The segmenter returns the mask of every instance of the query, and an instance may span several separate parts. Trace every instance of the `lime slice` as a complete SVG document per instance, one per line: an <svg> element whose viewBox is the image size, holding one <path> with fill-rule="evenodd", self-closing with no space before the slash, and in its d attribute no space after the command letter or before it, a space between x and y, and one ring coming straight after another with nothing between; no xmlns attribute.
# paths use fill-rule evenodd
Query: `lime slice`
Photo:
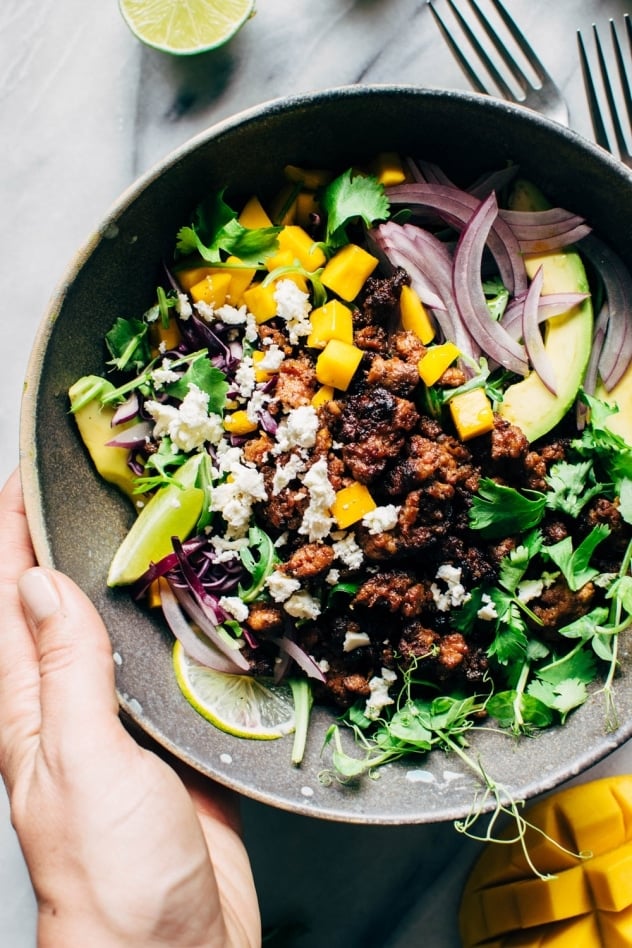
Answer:
<svg viewBox="0 0 632 948"><path fill-rule="evenodd" d="M162 51L177 55L191 55L215 48L227 42L254 12L255 0L119 0L120 10L131 31L144 43Z"/></svg>
<svg viewBox="0 0 632 948"><path fill-rule="evenodd" d="M151 565L173 551L172 537L176 536L181 540L186 538L194 528L201 514L204 500L204 491L194 486L198 469L202 455L197 454L189 458L177 473L178 484L170 484L158 490L141 511L115 554L110 566L107 581L109 587L134 583Z"/></svg>
<svg viewBox="0 0 632 948"><path fill-rule="evenodd" d="M294 703L290 685L265 683L250 676L222 673L199 664L187 656L179 641L175 643L173 653L173 665L177 682L185 698L197 712L219 729L225 732L242 738L268 740L282 737L294 731Z"/></svg>

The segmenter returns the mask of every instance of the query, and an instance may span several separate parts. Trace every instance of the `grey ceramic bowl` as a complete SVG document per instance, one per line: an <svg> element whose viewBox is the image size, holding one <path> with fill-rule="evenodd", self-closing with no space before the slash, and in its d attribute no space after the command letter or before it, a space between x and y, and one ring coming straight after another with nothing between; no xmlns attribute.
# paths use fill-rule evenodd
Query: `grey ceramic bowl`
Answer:
<svg viewBox="0 0 632 948"><path fill-rule="evenodd" d="M127 191L76 258L40 328L28 371L21 435L22 473L29 520L39 561L68 573L89 595L103 615L120 662L115 671L122 710L152 738L192 766L250 797L285 809L334 820L364 823L423 823L462 817L470 809L478 784L457 759L437 752L428 759L386 766L377 780L365 780L359 787L323 786L317 777L327 761L322 755L323 735L332 718L326 710L315 711L304 765L298 770L290 766L290 738L271 742L244 741L218 732L186 704L171 674L171 639L158 621L129 600L127 592L106 589L107 567L133 516L127 502L96 476L68 413L67 388L79 375L103 371L103 336L116 316L140 313L151 303L163 255L171 253L175 233L202 195L227 184L229 196L275 193L285 163L343 167L380 150L394 150L435 160L463 181L511 159L556 202L585 216L632 267L632 176L610 156L565 129L523 109L472 94L393 87L351 87L266 104L212 128L176 152ZM553 787L605 756L632 734L632 662L625 646L617 695L621 726L616 733L605 734L603 701L597 696L573 715L565 726L516 742L507 736L476 735L473 746L494 778L510 787L517 797L526 798Z"/></svg>

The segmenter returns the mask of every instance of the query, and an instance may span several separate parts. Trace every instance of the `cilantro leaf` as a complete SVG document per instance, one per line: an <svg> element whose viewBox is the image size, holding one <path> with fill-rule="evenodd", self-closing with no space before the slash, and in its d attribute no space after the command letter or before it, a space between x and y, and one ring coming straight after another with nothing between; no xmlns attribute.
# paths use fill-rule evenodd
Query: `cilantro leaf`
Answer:
<svg viewBox="0 0 632 948"><path fill-rule="evenodd" d="M515 593L527 570L533 557L539 553L542 547L543 540L540 532L535 530L524 537L522 543L502 558L499 568L499 582L510 593Z"/></svg>
<svg viewBox="0 0 632 948"><path fill-rule="evenodd" d="M569 713L586 701L588 694L585 683L579 679L569 678L555 684L539 679L532 681L527 690L527 695L560 714L561 722L564 723Z"/></svg>
<svg viewBox="0 0 632 948"><path fill-rule="evenodd" d="M546 495L540 491L530 490L520 491L497 483L489 478L481 478L477 494L473 496L472 505L469 512L469 524L472 529L479 530L484 538L491 539L515 535L538 525L543 517L546 501Z"/></svg>
<svg viewBox="0 0 632 948"><path fill-rule="evenodd" d="M548 706L536 696L512 690L493 694L488 701L486 707L489 714L496 719L501 727L510 728L517 731L525 731L525 724L537 728L544 728L552 724L553 716Z"/></svg>
<svg viewBox="0 0 632 948"><path fill-rule="evenodd" d="M610 533L610 528L603 524L599 524L593 528L577 548L573 551L572 538L568 536L555 544L543 547L542 553L552 559L562 573L571 591L577 591L593 578L598 575L599 571L589 565L590 559L596 548Z"/></svg>
<svg viewBox="0 0 632 948"><path fill-rule="evenodd" d="M165 390L169 395L183 400L192 384L209 396L208 412L220 414L223 410L229 386L223 372L211 364L205 357L194 361L179 380L165 386Z"/></svg>
<svg viewBox="0 0 632 948"><path fill-rule="evenodd" d="M223 200L224 189L211 195L197 207L192 225L180 228L177 235L176 252L181 255L199 254L208 263L218 263L222 261L222 253L239 257L240 262L253 265L262 264L266 257L279 247L277 237L281 227L246 228L239 222L237 213Z"/></svg>
<svg viewBox="0 0 632 948"><path fill-rule="evenodd" d="M488 308L491 316L495 321L499 321L503 316L509 300L509 293L499 277L483 281L482 286Z"/></svg>
<svg viewBox="0 0 632 948"><path fill-rule="evenodd" d="M541 680L556 685L567 679L573 678L586 683L593 681L596 675L596 667L593 653L587 650L581 642L566 655L556 658L547 665L537 669L536 674Z"/></svg>
<svg viewBox="0 0 632 948"><path fill-rule="evenodd" d="M112 327L105 335L105 343L112 357L109 364L114 365L119 370L136 369L143 367L151 360L151 354L148 339L148 326L144 321L134 318L127 318L118 317Z"/></svg>
<svg viewBox="0 0 632 948"><path fill-rule="evenodd" d="M362 219L368 228L376 221L388 219L389 213L389 203L382 184L375 177L355 174L349 169L327 185L321 194L321 207L327 216L325 242L331 249L336 249L348 242L346 228L353 220Z"/></svg>
<svg viewBox="0 0 632 948"><path fill-rule="evenodd" d="M572 517L576 518L587 503L604 490L604 485L596 482L592 462L589 460L574 464L563 460L553 465L546 479L549 487L549 491L546 496L546 505L549 509L560 510Z"/></svg>

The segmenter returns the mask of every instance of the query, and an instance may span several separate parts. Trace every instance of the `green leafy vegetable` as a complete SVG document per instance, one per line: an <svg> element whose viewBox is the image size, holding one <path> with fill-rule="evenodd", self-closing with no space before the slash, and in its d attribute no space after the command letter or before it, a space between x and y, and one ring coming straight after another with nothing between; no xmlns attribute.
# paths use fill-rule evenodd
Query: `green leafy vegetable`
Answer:
<svg viewBox="0 0 632 948"><path fill-rule="evenodd" d="M112 358L110 363L120 370L136 369L143 368L151 358L151 354L147 337L149 327L145 321L134 318L127 319L119 317L105 336L105 341Z"/></svg>
<svg viewBox="0 0 632 948"><path fill-rule="evenodd" d="M177 234L176 252L184 256L196 254L209 263L220 263L225 255L236 255L243 264L256 265L263 264L266 258L278 248L278 234L281 227L246 228L239 222L237 213L225 202L223 196L226 189L212 194L196 208L192 225L182 227Z"/></svg>
<svg viewBox="0 0 632 948"><path fill-rule="evenodd" d="M547 546L543 549L544 554L554 561L563 574L570 589L575 592L598 575L599 570L594 567L590 566L590 559L597 546L610 534L610 528L602 523L594 527L574 551L572 539L569 535L555 544Z"/></svg>
<svg viewBox="0 0 632 948"><path fill-rule="evenodd" d="M471 529L479 530L484 538L491 539L514 535L532 528L540 522L544 512L546 501L545 495L538 491L519 491L514 488L499 484L489 478L481 478L478 491L474 496L469 516Z"/></svg>
<svg viewBox="0 0 632 948"><path fill-rule="evenodd" d="M350 241L346 230L352 221L360 219L369 227L375 222L387 219L389 215L389 203L382 184L374 177L359 174L353 175L350 168L327 185L321 194L321 207L327 216L325 242L330 249L337 249Z"/></svg>

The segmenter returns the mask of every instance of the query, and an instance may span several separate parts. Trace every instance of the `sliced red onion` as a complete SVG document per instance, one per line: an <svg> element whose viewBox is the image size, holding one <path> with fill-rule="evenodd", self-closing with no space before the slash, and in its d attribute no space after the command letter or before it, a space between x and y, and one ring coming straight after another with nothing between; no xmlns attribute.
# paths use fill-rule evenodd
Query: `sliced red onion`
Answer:
<svg viewBox="0 0 632 948"><path fill-rule="evenodd" d="M419 252L415 247L409 235L402 226L391 221L373 231L375 242L394 267L401 267L407 271L411 279L411 284L419 296L424 305L432 308L445 309L446 307L443 299L437 292L435 285L427 273L428 261L424 260L422 265ZM448 267L452 266L448 258Z"/></svg>
<svg viewBox="0 0 632 948"><path fill-rule="evenodd" d="M221 672L236 674L243 674L244 669L230 658L220 651L209 641L205 639L194 630L183 612L174 594L166 582L161 585L161 606L166 621L172 633L180 642L186 654L192 659L208 667Z"/></svg>
<svg viewBox="0 0 632 948"><path fill-rule="evenodd" d="M586 224L583 218L562 208L552 208L539 211L526 211L500 210L499 215L510 226L520 245L520 250L524 253L538 253L561 249L580 240L591 232L590 226Z"/></svg>
<svg viewBox="0 0 632 948"><path fill-rule="evenodd" d="M310 656L294 641L286 636L272 639L284 653L285 651L307 675L322 682L326 681L325 675L311 656Z"/></svg>
<svg viewBox="0 0 632 948"><path fill-rule="evenodd" d="M467 188L468 193L481 200L485 198L494 190L497 194L503 188L513 181L519 172L519 166L515 165L508 165L507 167L483 175Z"/></svg>
<svg viewBox="0 0 632 948"><path fill-rule="evenodd" d="M538 323L542 323L555 316L562 315L566 313L589 297L589 293L572 293L557 293L540 296L537 314ZM517 341L522 338L522 322L525 297L513 300L509 303L503 315L501 322L502 327Z"/></svg>
<svg viewBox="0 0 632 948"><path fill-rule="evenodd" d="M414 183L389 187L386 192L390 202L397 205L402 204L434 211L440 215L445 221L460 231L465 227L480 204L480 200L457 188L435 184ZM497 265L502 282L512 295L518 295L527 290L527 277L518 242L509 226L496 214L487 239L487 243Z"/></svg>
<svg viewBox="0 0 632 948"><path fill-rule="evenodd" d="M463 322L484 352L498 364L519 375L526 375L529 369L525 348L517 343L499 324L491 318L481 283L481 268L483 252L491 229L498 212L496 197L493 192L479 206L462 232L454 255L453 282L454 295Z"/></svg>
<svg viewBox="0 0 632 948"><path fill-rule="evenodd" d="M106 443L106 446L127 448L130 449L139 447L146 443L151 436L152 432L152 426L149 422L142 421L121 431L112 439Z"/></svg>
<svg viewBox="0 0 632 948"><path fill-rule="evenodd" d="M120 405L116 408L111 421L112 428L113 427L131 420L138 414L140 405L137 393L135 391Z"/></svg>
<svg viewBox="0 0 632 948"><path fill-rule="evenodd" d="M189 590L170 584L174 594L183 611L198 627L216 649L235 665L240 672L247 672L251 669L248 661L242 654L237 641L232 646L217 630L217 623L213 622L209 612L202 609L199 603L192 595Z"/></svg>
<svg viewBox="0 0 632 948"><path fill-rule="evenodd" d="M598 366L600 376L607 391L611 391L620 380L632 360L632 275L619 257L598 238L591 234L583 239L578 248L590 260L603 281L608 307L608 314L605 339Z"/></svg>
<svg viewBox="0 0 632 948"><path fill-rule="evenodd" d="M522 334L525 348L534 370L547 388L553 395L557 394L555 374L549 358L546 352L543 340L540 332L538 318L538 303L542 289L544 274L543 268L540 266L534 275L524 302L522 325Z"/></svg>

